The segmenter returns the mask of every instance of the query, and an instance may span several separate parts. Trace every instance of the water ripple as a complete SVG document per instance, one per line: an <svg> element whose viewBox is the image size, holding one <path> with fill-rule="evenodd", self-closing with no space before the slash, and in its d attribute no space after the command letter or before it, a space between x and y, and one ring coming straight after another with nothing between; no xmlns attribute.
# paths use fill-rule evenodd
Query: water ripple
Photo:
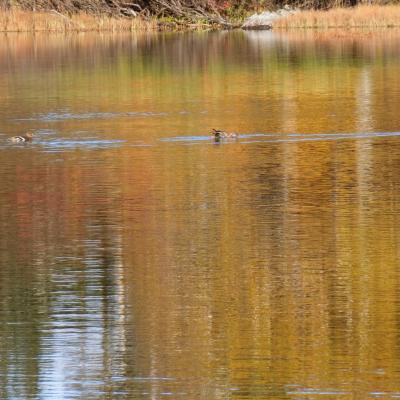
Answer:
<svg viewBox="0 0 400 400"><path fill-rule="evenodd" d="M126 117L155 117L167 115L167 113L161 112L91 112L83 113L61 112L52 112L44 114L40 114L37 116L33 117L16 119L16 121L38 121L55 122L59 121L72 120L89 120L106 119Z"/></svg>
<svg viewBox="0 0 400 400"><path fill-rule="evenodd" d="M55 152L68 150L75 149L99 149L104 148L119 147L126 141L122 140L104 140L98 139L76 140L63 140L54 140L40 143L44 146L44 152Z"/></svg>
<svg viewBox="0 0 400 400"><path fill-rule="evenodd" d="M400 136L400 132L367 132L363 133L358 132L354 133L302 133L282 134L264 133L240 134L238 138L242 144L258 143L263 142L268 143L291 142L319 141L342 140L373 139L384 137L396 137ZM163 142L183 142L183 144L198 144L195 142L210 141L213 136L176 136L174 137L159 139ZM234 143L239 141L236 139L221 139L219 143Z"/></svg>

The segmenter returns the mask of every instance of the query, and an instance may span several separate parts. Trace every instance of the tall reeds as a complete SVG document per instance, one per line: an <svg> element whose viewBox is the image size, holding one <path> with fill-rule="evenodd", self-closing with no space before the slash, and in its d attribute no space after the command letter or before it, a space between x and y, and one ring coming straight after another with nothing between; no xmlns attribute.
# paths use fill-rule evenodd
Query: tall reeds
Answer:
<svg viewBox="0 0 400 400"><path fill-rule="evenodd" d="M311 10L299 12L282 19L275 21L273 27L282 29L299 28L316 28L320 29L339 28L367 28L369 29L391 27L400 27L400 5L360 5L352 8L333 8L325 11L319 10Z"/></svg>
<svg viewBox="0 0 400 400"><path fill-rule="evenodd" d="M0 10L0 32L38 32L42 31L55 32L86 31L137 31L152 30L157 28L157 22L154 20L144 20L140 18L122 18L110 17L102 15L97 16L84 13L75 14L68 16L55 11L47 12L40 12L26 11L18 9Z"/></svg>
<svg viewBox="0 0 400 400"><path fill-rule="evenodd" d="M177 29L177 24L172 22L169 24L162 20L152 19L113 17L100 14L90 14L82 12L70 15L64 14L54 10L46 12L31 11L14 8L6 10L0 8L0 32L38 32L42 31L51 32L96 31L144 31L160 29L169 29ZM309 28L327 29L332 28L365 28L400 27L400 5L361 5L351 8L338 7L327 10L304 10L281 19L274 21L273 27L278 29ZM185 28L193 29L189 22ZM199 24L194 27L200 29L203 25ZM205 25L206 29L210 27L209 23Z"/></svg>

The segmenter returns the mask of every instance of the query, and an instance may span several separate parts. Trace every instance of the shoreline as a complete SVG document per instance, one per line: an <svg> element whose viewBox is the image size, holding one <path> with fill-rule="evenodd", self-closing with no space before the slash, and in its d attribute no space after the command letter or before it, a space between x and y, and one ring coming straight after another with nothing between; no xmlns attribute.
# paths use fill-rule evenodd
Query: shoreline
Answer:
<svg viewBox="0 0 400 400"><path fill-rule="evenodd" d="M71 32L129 32L213 30L236 29L242 24L236 23L230 29L226 26L204 21L196 23L170 18L146 18L136 17L132 18L114 17L81 13L68 16L55 11L27 11L14 8L10 10L0 10L0 33L35 32L62 33ZM280 18L271 25L273 30L297 30L301 29L314 30L345 29L379 29L383 28L388 29L400 27L400 5L361 5L351 8L334 8L327 10L302 10L291 15Z"/></svg>
<svg viewBox="0 0 400 400"><path fill-rule="evenodd" d="M359 5L351 8L334 8L327 10L304 10L281 19L277 20L273 27L275 29L285 29L289 30L294 29L313 29L318 30L341 29L391 29L400 27L400 5Z"/></svg>
<svg viewBox="0 0 400 400"><path fill-rule="evenodd" d="M18 9L0 10L0 33L27 33L42 32L55 33L78 32L135 32L152 31L158 29L158 22L154 19L145 20L141 18L123 18L111 17L104 15L93 15L85 13L80 13L69 16L53 11L35 11L28 11Z"/></svg>

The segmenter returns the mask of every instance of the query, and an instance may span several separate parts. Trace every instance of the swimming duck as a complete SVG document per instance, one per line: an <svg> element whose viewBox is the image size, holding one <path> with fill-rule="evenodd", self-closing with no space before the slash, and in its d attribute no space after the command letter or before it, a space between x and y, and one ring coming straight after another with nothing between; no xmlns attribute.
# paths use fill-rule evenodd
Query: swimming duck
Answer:
<svg viewBox="0 0 400 400"><path fill-rule="evenodd" d="M32 141L33 135L34 137L33 133L27 132L29 133L27 133L23 135L18 136L14 136L8 139L12 142L15 143L23 143Z"/></svg>
<svg viewBox="0 0 400 400"><path fill-rule="evenodd" d="M232 138L230 139L238 138L238 134L234 132L229 133L222 130L216 129L212 129L212 134L215 140L226 139Z"/></svg>

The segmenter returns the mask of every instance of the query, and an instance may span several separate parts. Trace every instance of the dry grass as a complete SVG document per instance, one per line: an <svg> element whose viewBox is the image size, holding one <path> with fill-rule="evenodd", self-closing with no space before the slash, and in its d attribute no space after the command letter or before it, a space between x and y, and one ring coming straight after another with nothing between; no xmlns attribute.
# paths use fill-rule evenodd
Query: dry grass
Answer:
<svg viewBox="0 0 400 400"><path fill-rule="evenodd" d="M148 21L138 18L131 19L123 18L113 18L105 16L93 16L83 13L74 15L70 17L56 12L32 12L13 9L8 11L0 10L0 32L38 32L42 31L51 32L93 31L140 31L157 29L157 24L156 20Z"/></svg>
<svg viewBox="0 0 400 400"><path fill-rule="evenodd" d="M38 12L24 11L16 8L8 11L0 9L0 32L62 32L85 31L107 31L111 32L122 31L146 31L160 29L177 29L175 22L172 27L155 19L149 21L138 18L133 19L91 15L83 13L68 16L55 12ZM354 8L335 8L325 11L313 10L303 11L285 18L275 21L273 27L278 29L305 28L316 28L320 29L337 28L365 28L400 27L400 5L361 5ZM186 25L186 29L194 28ZM202 28L199 24L196 29Z"/></svg>
<svg viewBox="0 0 400 400"><path fill-rule="evenodd" d="M335 8L325 11L319 11L313 10L300 12L283 19L279 20L274 23L274 28L316 28L320 29L337 28L366 28L370 29L386 27L400 27L400 5L388 5L384 6L378 5L361 5L354 8Z"/></svg>

